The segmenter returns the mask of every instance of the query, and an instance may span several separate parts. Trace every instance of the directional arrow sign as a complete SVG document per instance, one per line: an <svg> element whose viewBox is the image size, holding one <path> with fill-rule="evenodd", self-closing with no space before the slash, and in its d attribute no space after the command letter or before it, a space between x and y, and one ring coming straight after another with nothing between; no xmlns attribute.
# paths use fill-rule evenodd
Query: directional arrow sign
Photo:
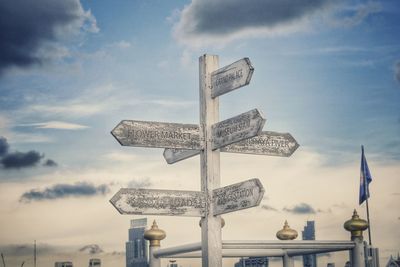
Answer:
<svg viewBox="0 0 400 267"><path fill-rule="evenodd" d="M130 120L123 120L113 129L111 133L121 145L126 146L152 147L167 148L201 149L200 145L199 130L199 125L189 124L168 123L160 122L138 121Z"/></svg>
<svg viewBox="0 0 400 267"><path fill-rule="evenodd" d="M212 98L214 98L244 86L248 85L251 79L254 69L251 64L250 60L247 57L242 59L222 68L215 71L211 73L212 93L211 91Z"/></svg>
<svg viewBox="0 0 400 267"><path fill-rule="evenodd" d="M264 193L264 189L259 179L255 178L249 180L231 185L213 190L213 199L212 204L214 208L214 215L218 215L235 211L252 207L259 205L262 199Z"/></svg>
<svg viewBox="0 0 400 267"><path fill-rule="evenodd" d="M299 147L299 145L290 133L280 133L268 131L263 131L259 135L249 139L244 140L240 142L232 144L221 149L222 152L241 153L249 154L266 155L273 156L288 157L292 155L295 150Z"/></svg>
<svg viewBox="0 0 400 267"><path fill-rule="evenodd" d="M154 215L187 216L196 217L205 216L206 198L204 192L190 191L164 190L141 189L127 188L122 188L114 195L110 201L115 208L122 214Z"/></svg>
<svg viewBox="0 0 400 267"><path fill-rule="evenodd" d="M217 123L212 126L213 150L217 149L242 140L256 136L262 129L266 120L258 109L254 109L247 112L226 120Z"/></svg>
<svg viewBox="0 0 400 267"><path fill-rule="evenodd" d="M247 139L224 147L219 150L222 152L239 153L263 155L274 156L287 157L291 156L294 152L299 146L297 142L290 133L281 133L269 131L263 131L258 135L252 138ZM198 150L176 149L165 149L163 154L166 161L170 164L192 157L199 154L201 152Z"/></svg>

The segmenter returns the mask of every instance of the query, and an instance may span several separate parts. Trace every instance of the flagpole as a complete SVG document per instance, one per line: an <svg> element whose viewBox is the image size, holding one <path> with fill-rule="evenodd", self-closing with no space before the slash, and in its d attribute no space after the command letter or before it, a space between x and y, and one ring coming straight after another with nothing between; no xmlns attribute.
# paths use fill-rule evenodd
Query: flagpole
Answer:
<svg viewBox="0 0 400 267"><path fill-rule="evenodd" d="M366 200L367 219L368 223L368 231L369 241L369 245L372 246L371 235L371 226L370 221L369 212L368 197Z"/></svg>

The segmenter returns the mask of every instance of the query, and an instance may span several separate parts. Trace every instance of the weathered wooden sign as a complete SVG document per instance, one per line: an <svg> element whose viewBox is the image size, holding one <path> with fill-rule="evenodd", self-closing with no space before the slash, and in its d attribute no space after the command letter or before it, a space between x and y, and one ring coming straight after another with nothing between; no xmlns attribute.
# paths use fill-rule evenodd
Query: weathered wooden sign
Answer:
<svg viewBox="0 0 400 267"><path fill-rule="evenodd" d="M250 154L274 156L287 157L291 156L299 146L297 142L290 133L281 133L269 131L262 131L260 134L254 137L231 144L220 149L221 152L239 153ZM199 154L200 150L174 149L165 149L163 154L166 161L170 164L192 157Z"/></svg>
<svg viewBox="0 0 400 267"><path fill-rule="evenodd" d="M254 69L251 64L250 60L248 58L244 58L229 65L219 69L211 73L211 78L212 90L211 94L212 98L214 98L244 86L248 85L251 79Z"/></svg>
<svg viewBox="0 0 400 267"><path fill-rule="evenodd" d="M274 156L287 157L291 156L294 152L299 146L297 142L290 133L281 133L269 131L263 131L258 135L252 138L244 140L240 142L234 143L221 149L221 151L235 153L239 153L252 154Z"/></svg>
<svg viewBox="0 0 400 267"><path fill-rule="evenodd" d="M168 148L200 149L199 126L192 124L167 123L163 122L136 121L134 120L123 120L113 129L111 133L121 145L126 146L151 147Z"/></svg>
<svg viewBox="0 0 400 267"><path fill-rule="evenodd" d="M192 191L164 190L148 189L122 188L114 195L110 201L115 208L122 214L154 215L167 215L172 216L177 215L181 216L198 217L204 216L206 205L206 198L204 192Z"/></svg>
<svg viewBox="0 0 400 267"><path fill-rule="evenodd" d="M264 125L266 120L258 109L254 109L247 112L226 120L217 123L212 126L212 138L213 142L212 146L213 150L217 149L242 140L256 136L262 129Z"/></svg>
<svg viewBox="0 0 400 267"><path fill-rule="evenodd" d="M214 207L214 215L218 215L226 213L233 212L238 210L250 208L259 205L263 197L264 191L265 191L259 179L255 178L246 181L234 184L224 187L213 190L213 195L212 204Z"/></svg>

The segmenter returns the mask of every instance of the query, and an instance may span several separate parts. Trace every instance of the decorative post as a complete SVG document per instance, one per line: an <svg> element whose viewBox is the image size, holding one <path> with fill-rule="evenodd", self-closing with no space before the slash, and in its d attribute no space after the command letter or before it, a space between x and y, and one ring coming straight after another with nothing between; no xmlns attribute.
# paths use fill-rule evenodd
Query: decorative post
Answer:
<svg viewBox="0 0 400 267"><path fill-rule="evenodd" d="M151 229L145 231L144 236L145 239L150 241L149 250L149 259L150 257L149 263L150 261L149 267L161 267L161 262L160 258L155 258L154 256L154 252L160 249L160 240L163 240L166 236L166 232L160 229L159 229L157 224L155 220L154 219Z"/></svg>
<svg viewBox="0 0 400 267"><path fill-rule="evenodd" d="M358 215L356 210L354 210L352 218L344 223L344 227L346 230L351 232L351 240L355 242L355 246L352 250L350 256L351 267L366 267L365 258L365 251L363 237L363 231L368 228L368 224L366 220L361 219Z"/></svg>
<svg viewBox="0 0 400 267"><path fill-rule="evenodd" d="M279 240L293 240L297 238L298 234L296 230L290 228L286 219L283 228L284 229L279 230L276 235ZM285 253L283 257L283 267L294 267L294 262L292 258L288 256L288 255L285 250Z"/></svg>

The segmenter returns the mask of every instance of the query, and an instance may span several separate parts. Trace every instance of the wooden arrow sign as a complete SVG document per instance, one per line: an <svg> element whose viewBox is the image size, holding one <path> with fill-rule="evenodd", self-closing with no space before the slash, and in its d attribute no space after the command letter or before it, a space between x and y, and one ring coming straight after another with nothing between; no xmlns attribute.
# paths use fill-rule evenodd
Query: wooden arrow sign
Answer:
<svg viewBox="0 0 400 267"><path fill-rule="evenodd" d="M226 120L217 123L212 126L213 150L217 149L242 140L256 136L262 129L264 125L266 120L258 109L254 109L247 112Z"/></svg>
<svg viewBox="0 0 400 267"><path fill-rule="evenodd" d="M198 125L190 124L166 123L162 122L136 121L132 120L123 120L113 129L111 133L121 145L126 146L151 147L166 148L200 149L199 127Z"/></svg>
<svg viewBox="0 0 400 267"><path fill-rule="evenodd" d="M176 215L181 216L200 217L205 215L206 199L204 192L192 191L164 190L148 189L122 188L114 195L110 201L115 208L122 214L154 215L167 215L172 216Z"/></svg>
<svg viewBox="0 0 400 267"><path fill-rule="evenodd" d="M281 133L269 131L263 131L258 135L252 138L247 139L224 147L219 150L222 152L239 153L250 154L274 156L285 157L290 157L299 146L297 142L290 133ZM163 154L166 161L170 164L192 157L199 154L201 152L198 150L174 149L165 149Z"/></svg>
<svg viewBox="0 0 400 267"><path fill-rule="evenodd" d="M254 70L249 59L247 57L242 59L222 68L212 72L211 76L212 90L211 94L212 98L214 98L249 84Z"/></svg>
<svg viewBox="0 0 400 267"><path fill-rule="evenodd" d="M265 191L259 179L255 178L249 180L231 185L213 190L213 199L212 204L214 208L214 215L218 215L226 213L233 212L238 210L250 208L259 205L263 197L264 191Z"/></svg>

